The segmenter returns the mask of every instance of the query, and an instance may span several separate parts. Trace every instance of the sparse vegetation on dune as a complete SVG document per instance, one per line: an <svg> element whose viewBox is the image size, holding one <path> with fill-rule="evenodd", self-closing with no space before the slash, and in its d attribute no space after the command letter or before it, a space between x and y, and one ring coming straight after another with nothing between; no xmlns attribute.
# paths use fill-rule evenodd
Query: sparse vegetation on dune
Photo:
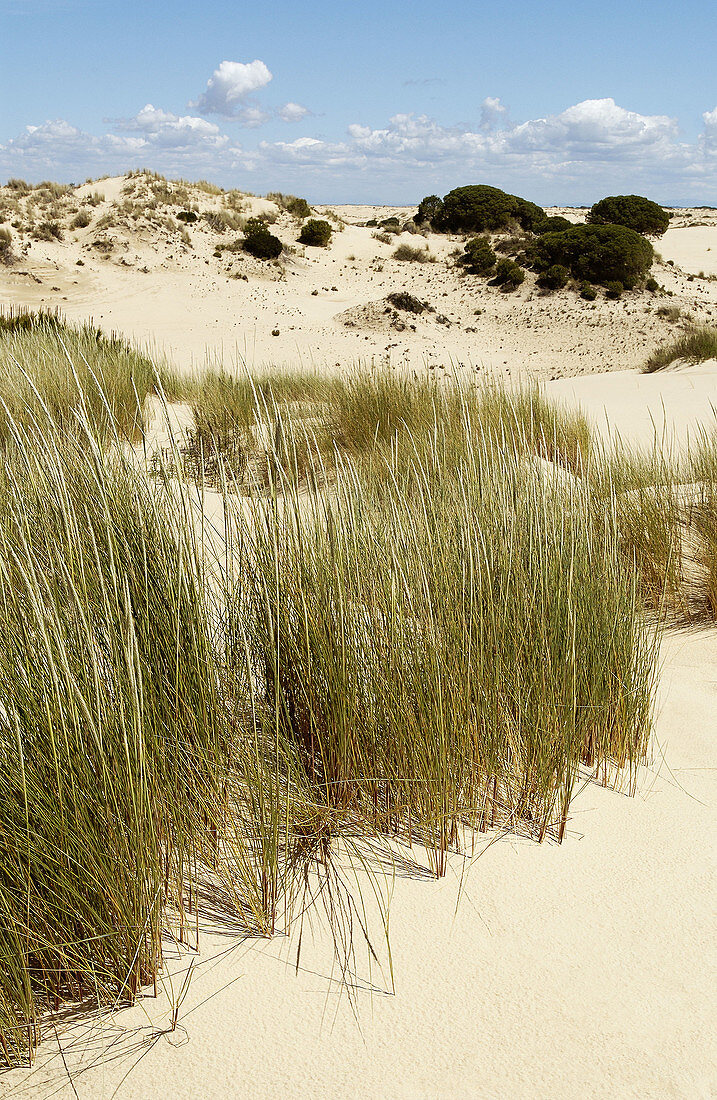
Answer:
<svg viewBox="0 0 717 1100"><path fill-rule="evenodd" d="M657 348L646 361L644 369L647 374L664 369L677 361L684 361L690 363L697 363L712 359L717 359L717 329L706 326L690 326L686 331L672 341ZM678 320L678 316L669 319Z"/></svg>

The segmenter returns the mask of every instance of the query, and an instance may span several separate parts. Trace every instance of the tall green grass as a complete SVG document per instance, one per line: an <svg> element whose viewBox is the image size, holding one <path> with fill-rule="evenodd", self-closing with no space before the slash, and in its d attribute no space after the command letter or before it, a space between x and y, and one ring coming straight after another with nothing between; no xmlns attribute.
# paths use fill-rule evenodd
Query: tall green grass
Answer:
<svg viewBox="0 0 717 1100"><path fill-rule="evenodd" d="M717 357L717 330L708 326L692 326L674 340L657 348L646 361L644 368L644 373L651 373L664 369L680 359L690 363L699 363Z"/></svg>
<svg viewBox="0 0 717 1100"><path fill-rule="evenodd" d="M218 896L253 934L270 935L287 916L311 870L336 883L332 868L367 844L402 839L439 876L466 830L504 829L563 839L578 776L623 777L631 789L648 748L656 634L646 618L639 570L627 552L616 472L597 456L585 422L551 407L536 390L512 396L498 389L469 390L377 373L324 381L318 377L208 378L184 391L215 458L224 531L211 530L195 486L182 476L181 440L168 440L169 457L154 464L142 448L126 447L144 421L144 400L160 383L122 348L89 349L86 336L37 327L3 336L21 368L5 386L4 467L0 475L0 951L0 1050L7 1064L32 1055L45 1018L65 1002L120 1003L131 999L161 968L163 926L192 941L201 893ZM235 477L216 425L240 432L248 463L263 454L263 479Z"/></svg>

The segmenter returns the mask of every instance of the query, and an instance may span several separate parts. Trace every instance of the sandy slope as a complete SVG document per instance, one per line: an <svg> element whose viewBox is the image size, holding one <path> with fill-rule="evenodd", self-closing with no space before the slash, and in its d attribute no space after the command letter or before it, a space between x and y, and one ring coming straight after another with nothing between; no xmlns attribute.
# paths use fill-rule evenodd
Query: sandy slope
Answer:
<svg viewBox="0 0 717 1100"><path fill-rule="evenodd" d="M678 308L702 322L717 319L717 283L687 275L708 270L717 251L717 221L708 212L683 211L673 220L678 227L708 222L707 228L672 228L657 248L669 260L674 247L679 266L658 262L654 275L670 294L627 294L619 302L585 302L572 293L544 294L536 290L532 274L515 294L506 294L456 267L450 254L462 245L458 238L402 234L383 244L364 222L398 215L402 224L416 208L334 207L328 212L342 219L328 250L297 247L297 223L282 213L271 230L295 250L278 266L254 260L242 253L215 254L215 247L237 237L237 233L215 234L203 220L187 228L191 246L181 242L178 222L172 232L125 218L103 230L96 224L120 209L126 180L109 179L78 189L74 202L98 190L104 197L87 229L67 230L63 242L35 241L25 236L16 266L0 269L0 304L59 306L73 319L92 317L105 329L114 329L161 349L185 369L219 355L227 362L243 359L253 367L267 363L350 367L359 360L422 368L492 371L511 378L549 378L638 367L652 348L673 335L674 323L656 313L660 307ZM434 311L417 317L386 309L386 294L404 289L431 305ZM391 258L397 243L428 248L435 263L405 263ZM223 199L192 191L190 199L200 214L221 208ZM272 202L246 197L244 214L279 213ZM585 211L567 211L572 220L582 220ZM171 222L178 208L163 207Z"/></svg>

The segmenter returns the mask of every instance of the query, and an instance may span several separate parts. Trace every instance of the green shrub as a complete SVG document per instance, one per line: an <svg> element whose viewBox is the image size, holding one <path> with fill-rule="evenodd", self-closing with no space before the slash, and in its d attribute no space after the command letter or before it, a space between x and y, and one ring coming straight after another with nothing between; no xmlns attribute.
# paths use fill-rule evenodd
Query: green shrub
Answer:
<svg viewBox="0 0 717 1100"><path fill-rule="evenodd" d="M604 285L613 281L619 281L629 290L648 273L654 257L652 246L643 236L628 228L617 225L579 225L558 233L552 233L539 237L535 243L535 267L541 273L556 264L566 267L575 278Z"/></svg>
<svg viewBox="0 0 717 1100"><path fill-rule="evenodd" d="M299 243L310 246L321 247L325 247L330 243L332 232L331 225L326 220L310 219L304 223L298 239Z"/></svg>
<svg viewBox="0 0 717 1100"><path fill-rule="evenodd" d="M414 220L420 225L426 222L432 224L439 219L443 209L443 201L438 195L431 195L425 197L420 203Z"/></svg>
<svg viewBox="0 0 717 1100"><path fill-rule="evenodd" d="M91 223L91 216L87 210L80 210L73 219L70 224L70 228L72 229L87 228Z"/></svg>
<svg viewBox="0 0 717 1100"><path fill-rule="evenodd" d="M558 264L554 264L539 276L537 283L541 288L553 290L560 289L566 286L570 274L567 268Z"/></svg>
<svg viewBox="0 0 717 1100"><path fill-rule="evenodd" d="M199 219L195 212L188 210L181 210L176 214L177 220L185 224L190 224L194 223Z"/></svg>
<svg viewBox="0 0 717 1100"><path fill-rule="evenodd" d="M400 244L394 251L392 255L394 259L406 262L416 262L420 263L433 262L435 258L425 249L417 248L407 244Z"/></svg>
<svg viewBox="0 0 717 1100"><path fill-rule="evenodd" d="M546 219L543 210L531 202L488 185L471 185L452 190L445 196L442 206L431 222L434 228L448 232L477 233L508 228L517 222L523 229L531 231Z"/></svg>
<svg viewBox="0 0 717 1100"><path fill-rule="evenodd" d="M525 273L521 267L511 259L504 257L497 263L495 276L491 281L491 285L500 286L504 291L508 292L514 290L524 282L525 277Z"/></svg>
<svg viewBox="0 0 717 1100"><path fill-rule="evenodd" d="M256 217L247 221L244 230L243 250L259 259L275 259L280 255L283 249L282 243L277 237L270 233L265 223Z"/></svg>
<svg viewBox="0 0 717 1100"><path fill-rule="evenodd" d="M619 299L624 289L623 284L618 281L610 281L605 284L605 297L609 299Z"/></svg>
<svg viewBox="0 0 717 1100"><path fill-rule="evenodd" d="M588 282L583 282L580 287L580 297L587 301L595 301L597 297L597 292L593 286Z"/></svg>
<svg viewBox="0 0 717 1100"><path fill-rule="evenodd" d="M420 314L429 308L424 302L406 292L393 292L387 295L387 301L397 309L415 314Z"/></svg>
<svg viewBox="0 0 717 1100"><path fill-rule="evenodd" d="M588 214L588 222L596 225L613 224L624 226L641 234L662 235L669 226L670 215L658 204L642 196L636 195L618 195L604 198L592 206Z"/></svg>
<svg viewBox="0 0 717 1100"><path fill-rule="evenodd" d="M0 264L8 265L13 261L12 244L12 235L9 229L2 227L0 230Z"/></svg>
<svg viewBox="0 0 717 1100"><path fill-rule="evenodd" d="M63 241L63 236L62 230L57 222L46 221L42 223L34 229L33 234L34 239L42 241L54 241L52 240Z"/></svg>
<svg viewBox="0 0 717 1100"><path fill-rule="evenodd" d="M302 198L294 196L289 196L286 205L286 211L298 219L303 220L310 217L312 212L312 208L306 200Z"/></svg>
<svg viewBox="0 0 717 1100"><path fill-rule="evenodd" d="M561 232L571 228L573 224L567 219L561 216L548 216L541 222L534 226L533 230L536 234L541 235L553 232Z"/></svg>
<svg viewBox="0 0 717 1100"><path fill-rule="evenodd" d="M648 277L645 282L645 289L649 292L654 293L658 291L659 287L657 280L653 277Z"/></svg>
<svg viewBox="0 0 717 1100"><path fill-rule="evenodd" d="M279 192L270 192L266 194L266 199L273 202L283 210L300 220L303 220L311 216L312 211L311 207L306 200L291 194L286 194Z"/></svg>
<svg viewBox="0 0 717 1100"><path fill-rule="evenodd" d="M494 270L496 263L496 255L487 236L473 238L467 242L464 248L464 254L460 260L470 274L488 275Z"/></svg>

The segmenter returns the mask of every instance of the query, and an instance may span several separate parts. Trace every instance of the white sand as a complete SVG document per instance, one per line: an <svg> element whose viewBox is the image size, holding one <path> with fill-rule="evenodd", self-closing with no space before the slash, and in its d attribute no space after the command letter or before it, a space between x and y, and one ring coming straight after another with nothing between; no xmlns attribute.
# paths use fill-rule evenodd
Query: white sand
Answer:
<svg viewBox="0 0 717 1100"><path fill-rule="evenodd" d="M293 974L292 946L281 940L251 944L227 937L204 942L176 1033L167 1035L168 1000L150 998L100 1025L97 1021L70 1028L62 1037L64 1056L81 1100L225 1100L229 1098L463 1100L470 1098L683 1098L708 1100L717 1090L714 888L715 783L714 716L717 699L717 631L669 634L664 640L654 765L645 771L634 800L591 784L574 799L568 836L561 847L505 837L491 847L471 867L456 911L458 859L445 882L396 879L391 910L391 941L397 992L375 972L375 992L361 987L356 996L356 1015L330 975L332 951L324 931L303 950L299 974ZM2 1096L68 1099L73 1095L54 1042L49 1040L35 1071L15 1071L0 1080ZM189 960L185 955L173 980L177 990ZM360 973L367 974L365 954L359 950Z"/></svg>
<svg viewBox="0 0 717 1100"><path fill-rule="evenodd" d="M66 231L63 243L25 240L14 268L0 268L0 299L4 304L59 307L72 319L92 318L105 329L118 331L165 352L185 370L219 355L227 364L242 359L254 368L265 364L348 367L358 362L391 362L399 367L492 372L515 379L561 377L639 367L654 346L675 336L675 324L656 312L661 307L678 308L707 324L717 318L717 281L689 279L687 274L707 269L715 253L708 251L717 229L676 228L655 244L669 258L672 238L682 240L679 267L657 262L653 274L670 294L626 294L620 301L587 303L571 292L546 295L536 290L533 274L517 292L506 295L477 276L465 276L450 255L463 244L458 238L402 234L382 244L362 222L397 215L403 223L416 208L331 207L346 223L327 249L297 247L298 228L293 218L282 214L271 230L296 250L280 268L235 252L214 256L215 246L238 238L235 231L217 237L203 221L188 227L192 248L183 245L176 231L153 229L119 215L121 223L98 231L96 221L117 215L124 179L108 179L80 189L79 196L98 190L106 200L93 210L93 224L85 229ZM405 290L431 305L435 312L417 316L386 310L386 294ZM398 243L429 249L436 263L398 262L391 257ZM195 191L191 197L200 211L218 209L222 200ZM263 199L247 199L246 214L278 209ZM682 211L675 225L704 221L704 211ZM113 250L106 255L96 248L96 241L109 241ZM577 221L584 212L561 211Z"/></svg>

